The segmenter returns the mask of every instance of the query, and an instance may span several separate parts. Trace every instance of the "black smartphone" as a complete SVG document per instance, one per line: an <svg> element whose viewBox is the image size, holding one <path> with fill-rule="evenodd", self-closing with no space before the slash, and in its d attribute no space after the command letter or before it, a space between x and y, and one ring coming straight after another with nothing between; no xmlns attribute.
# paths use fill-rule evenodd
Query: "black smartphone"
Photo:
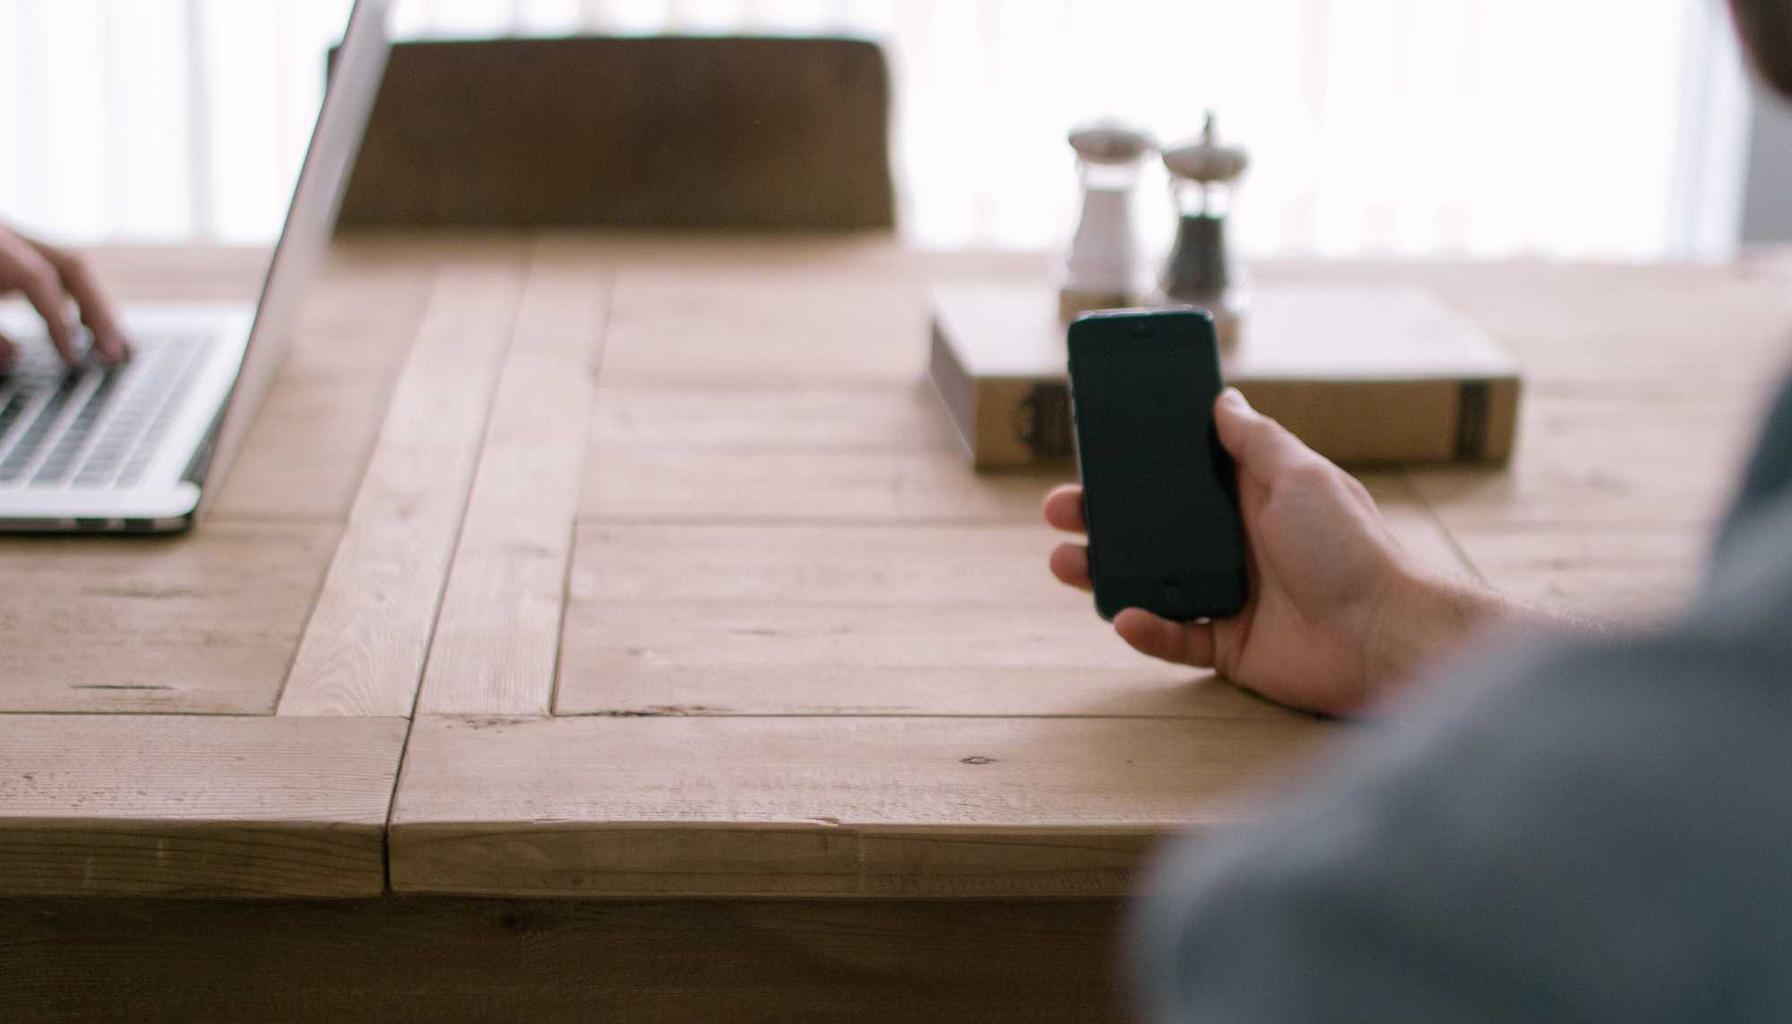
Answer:
<svg viewBox="0 0 1792 1024"><path fill-rule="evenodd" d="M1191 309L1101 311L1078 318L1068 329L1069 369L1078 468L1083 486L1091 574L1098 613L1109 621L1123 608L1139 607L1176 622L1229 616L1243 609L1247 593L1244 536L1232 459L1219 443L1212 410L1222 386L1215 326L1207 313Z"/></svg>

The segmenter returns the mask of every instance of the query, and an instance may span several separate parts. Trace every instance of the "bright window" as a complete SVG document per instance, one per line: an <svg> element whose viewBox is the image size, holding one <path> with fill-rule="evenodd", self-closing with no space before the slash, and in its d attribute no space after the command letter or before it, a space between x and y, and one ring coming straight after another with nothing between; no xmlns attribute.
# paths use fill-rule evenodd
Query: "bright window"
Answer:
<svg viewBox="0 0 1792 1024"><path fill-rule="evenodd" d="M405 0L396 24L401 35L555 34L573 32L836 32L873 37L888 46L896 76L898 168L905 233L923 246L1055 246L1074 217L1075 189L1064 133L1070 122L1095 113L1121 113L1170 138L1194 133L1205 108L1216 109L1224 132L1254 153L1235 233L1252 254L1653 258L1676 254L1679 218L1700 199L1689 150L1723 144L1699 129L1702 78L1711 48L1696 43L1713 18L1701 0L850 0ZM276 229L321 90L322 53L342 25L347 0L0 0L0 73L13 76L0 98L0 216L65 239L266 241ZM1146 208L1162 209L1154 180Z"/></svg>

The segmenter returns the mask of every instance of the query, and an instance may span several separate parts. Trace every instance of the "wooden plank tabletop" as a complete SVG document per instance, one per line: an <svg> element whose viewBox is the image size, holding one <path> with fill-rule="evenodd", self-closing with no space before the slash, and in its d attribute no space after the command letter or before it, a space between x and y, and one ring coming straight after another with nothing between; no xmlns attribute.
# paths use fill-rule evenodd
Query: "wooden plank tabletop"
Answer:
<svg viewBox="0 0 1792 1024"><path fill-rule="evenodd" d="M1334 728L1261 701L1205 674L1139 660L1043 568L1053 537L1037 520L1038 499L1059 474L973 475L922 382L929 281L1045 274L1044 258L908 254L886 241L473 234L364 237L342 242L211 519L183 538L1 539L0 894L342 896L388 892L569 897L1104 896L1126 891L1149 844L1173 829L1221 827L1250 813L1250 788L1285 772ZM1382 473L1367 479L1403 542L1440 569L1477 575L1520 596L1594 614L1657 615L1683 595L1767 393L1792 348L1792 295L1781 273L1755 268L1267 264L1266 283L1408 283L1431 289L1519 356L1529 374L1518 455L1511 468ZM259 254L228 250L101 252L100 268L122 295L240 299L253 293Z"/></svg>
<svg viewBox="0 0 1792 1024"><path fill-rule="evenodd" d="M180 537L7 538L0 541L0 623L8 653L0 662L0 895L365 896L385 891L385 826L408 723L403 714L332 721L276 715L293 657L310 629L313 609L377 435L399 363L412 340L431 271L344 251L334 260L325 297L311 304L294 349L207 524ZM257 250L120 250L97 254L100 269L121 299L243 301L255 293L266 254Z"/></svg>

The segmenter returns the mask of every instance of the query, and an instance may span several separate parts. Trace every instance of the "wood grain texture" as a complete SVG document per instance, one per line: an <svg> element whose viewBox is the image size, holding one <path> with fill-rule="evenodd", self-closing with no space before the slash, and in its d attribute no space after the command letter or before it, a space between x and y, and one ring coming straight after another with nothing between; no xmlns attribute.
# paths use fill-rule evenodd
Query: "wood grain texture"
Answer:
<svg viewBox="0 0 1792 1024"><path fill-rule="evenodd" d="M430 713L546 714L552 697L573 522L584 461L607 279L574 255L537 253L522 295L513 338L500 380L429 657L419 708Z"/></svg>
<svg viewBox="0 0 1792 1024"><path fill-rule="evenodd" d="M580 530L566 621L556 713L1117 715L1176 716L1277 714L1272 707L1202 672L1141 659L1093 614L1089 597L1058 585L1045 572L1045 558L1060 537L1042 526L845 526L794 523L789 525L587 526ZM1444 572L1466 572L1433 522L1385 481L1377 489L1418 557Z"/></svg>
<svg viewBox="0 0 1792 1024"><path fill-rule="evenodd" d="M817 525L800 523L782 524L671 525L667 524L595 525L580 528L573 582L573 602L598 608L679 605L751 608L790 603L887 609L925 607L1058 609L1068 601L1088 611L1088 599L1060 586L1046 586L1044 555L1061 537L1041 524L950 526Z"/></svg>
<svg viewBox="0 0 1792 1024"><path fill-rule="evenodd" d="M1422 499L1407 472L1363 472L1354 475L1369 493L1396 543L1425 571L1452 579L1473 578L1477 569L1430 506Z"/></svg>
<svg viewBox="0 0 1792 1024"><path fill-rule="evenodd" d="M921 1019L945 1024L1099 1024L1130 1019L1121 981L1123 909L1117 901L792 902L788 901L660 902L501 900L391 897L342 901L0 900L1 1019L14 1023L115 1020L313 1022L358 1021L429 1024L446 1020L570 1024L617 1020L633 1024L903 1022Z"/></svg>
<svg viewBox="0 0 1792 1024"><path fill-rule="evenodd" d="M566 445L569 380L546 369L580 365L572 305L558 307L499 377L525 286L570 295L524 275L525 240L459 236L358 239L336 261L265 415L258 481L230 518L171 541L0 542L0 569L36 601L0 600L0 626L24 642L0 666L0 710L266 712L345 513L348 522L283 713L407 713L439 594L460 588L432 659L465 680L514 678L459 706L531 712L420 719L391 835L395 882L410 890L541 896L1052 896L1123 891L1154 836L1185 825L1213 828L1252 812L1248 786L1285 770L1328 729L1203 678L1135 659L1044 572L1038 499L1060 472L982 478L963 468L920 380L930 267L969 273L979 259L910 257L889 244L619 236L542 242L569 277L615 275L614 305L584 452ZM1403 544L1446 569L1464 552L1487 579L1518 596L1585 612L1658 615L1683 593L1792 337L1792 304L1781 278L1702 268L1263 266L1262 280L1296 284L1400 281L1436 291L1523 359L1532 387L1512 469L1375 476L1368 481ZM0 865L24 892L241 894L377 892L380 831L402 720L0 714ZM542 926L540 948L566 951L556 971L530 975L525 942L476 967L492 918L435 913L411 921L460 920L466 957L378 990L428 1006L445 991L504 1015L505 975L528 981L545 1014L577 1012L574 952L616 991L671 993L624 1007L747 1007L765 976L827 1008L848 983L775 974L789 948L715 904ZM120 292L185 281L192 294L242 297L244 256L201 252L190 264L117 254ZM704 927L726 931L743 955L635 975L630 942L694 942ZM350 972L433 931L361 904L367 944L341 947ZM568 541L575 546L555 718L539 717L555 592ZM994 992L987 961L943 931L913 951L918 993L956 960ZM223 979L265 959L241 941L188 962ZM842 903L872 928L897 928L903 904ZM343 1006L329 983L296 987L292 1006ZM677 983L712 961L723 972L701 1001ZM194 988L191 1004L232 1019L229 990ZM170 685L169 691L91 690L70 705L76 685ZM1019 992L1006 1003L1019 1017L1056 1011ZM278 505L313 523L249 523ZM85 999L126 998L95 971ZM524 380L547 391L518 413ZM661 933L655 914L695 914Z"/></svg>
<svg viewBox="0 0 1792 1024"><path fill-rule="evenodd" d="M1168 831L1236 821L1241 790L1283 771L1327 730L1311 718L1285 713L1218 720L963 718L730 718L726 717L420 718L415 725L389 831L391 883L395 891L514 895L851 896L1096 895L1128 891L1145 848Z"/></svg>
<svg viewBox="0 0 1792 1024"><path fill-rule="evenodd" d="M1528 380L1546 393L1566 386L1581 393L1646 394L1661 398L1750 395L1782 378L1792 357L1792 313L1783 281L1739 267L1667 265L1588 265L1558 266L1514 264L1485 267L1458 265L1406 272L1426 276L1447 299L1495 337L1525 364ZM1375 267L1362 267L1355 273L1376 273Z"/></svg>
<svg viewBox="0 0 1792 1024"><path fill-rule="evenodd" d="M486 423L494 385L510 336L523 279L523 252L516 250L490 259L450 263L441 269L352 512L284 690L278 712L287 715L408 715L412 709Z"/></svg>
<svg viewBox="0 0 1792 1024"><path fill-rule="evenodd" d="M623 267L618 273L602 369L602 384L689 388L765 386L793 389L819 387L911 387L922 378L926 359L927 318L924 288L913 274L868 281L819 266L829 249L820 248L811 257L786 266L697 269Z"/></svg>
<svg viewBox="0 0 1792 1024"><path fill-rule="evenodd" d="M709 602L571 610L556 709L559 714L913 714L1214 716L1274 714L1268 705L1214 679L1211 672L1150 663L1125 646L1085 601L1069 595L1055 606L977 607L948 602L933 606L831 607L811 602L743 607Z"/></svg>
<svg viewBox="0 0 1792 1024"><path fill-rule="evenodd" d="M345 200L342 219L349 224L655 227L761 229L889 229L895 222L888 148L889 83L883 52L871 42L820 38L586 38L405 42L394 47Z"/></svg>
<svg viewBox="0 0 1792 1024"><path fill-rule="evenodd" d="M1458 528L1455 538L1490 586L1527 604L1584 616L1595 621L1630 621L1658 619L1680 609L1693 594L1710 542L1704 531L1645 526L1583 530L1544 531L1483 526Z"/></svg>
<svg viewBox="0 0 1792 1024"><path fill-rule="evenodd" d="M1064 478L1061 471L1022 472L980 477L959 457L951 453L656 450L610 449L594 452L587 461L580 520L717 521L846 521L891 523L1036 521L1045 492Z"/></svg>
<svg viewBox="0 0 1792 1024"><path fill-rule="evenodd" d="M957 442L933 395L919 385L891 387L837 388L680 388L608 386L601 388L593 416L591 443L597 449L650 450L882 452L956 451Z"/></svg>
<svg viewBox="0 0 1792 1024"><path fill-rule="evenodd" d="M195 716L0 715L0 894L275 896L345 896L378 894L383 888L382 833L407 723L399 719L295 719Z"/></svg>
<svg viewBox="0 0 1792 1024"><path fill-rule="evenodd" d="M1518 457L1506 473L1480 469L1415 469L1409 474L1417 492L1452 529L1487 527L1524 528L1541 534L1561 531L1592 532L1610 528L1671 528L1695 535L1705 532L1727 503L1758 426L1762 398L1723 396L1672 398L1634 393L1571 392L1533 395L1524 406Z"/></svg>
<svg viewBox="0 0 1792 1024"><path fill-rule="evenodd" d="M0 662L0 712L179 712L264 715L273 709L334 546L336 529L330 525L217 522L180 537L0 538L0 637L7 638Z"/></svg>

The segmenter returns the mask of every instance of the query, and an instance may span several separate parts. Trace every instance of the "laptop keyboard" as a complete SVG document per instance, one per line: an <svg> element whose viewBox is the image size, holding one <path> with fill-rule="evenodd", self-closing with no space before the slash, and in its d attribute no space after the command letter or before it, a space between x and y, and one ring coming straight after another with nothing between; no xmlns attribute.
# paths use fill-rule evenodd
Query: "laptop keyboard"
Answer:
<svg viewBox="0 0 1792 1024"><path fill-rule="evenodd" d="M115 488L137 484L201 370L212 339L206 334L167 334L136 338L132 359L118 368L64 366L47 344L20 345L22 352L10 372L0 376L0 490L24 488Z"/></svg>

